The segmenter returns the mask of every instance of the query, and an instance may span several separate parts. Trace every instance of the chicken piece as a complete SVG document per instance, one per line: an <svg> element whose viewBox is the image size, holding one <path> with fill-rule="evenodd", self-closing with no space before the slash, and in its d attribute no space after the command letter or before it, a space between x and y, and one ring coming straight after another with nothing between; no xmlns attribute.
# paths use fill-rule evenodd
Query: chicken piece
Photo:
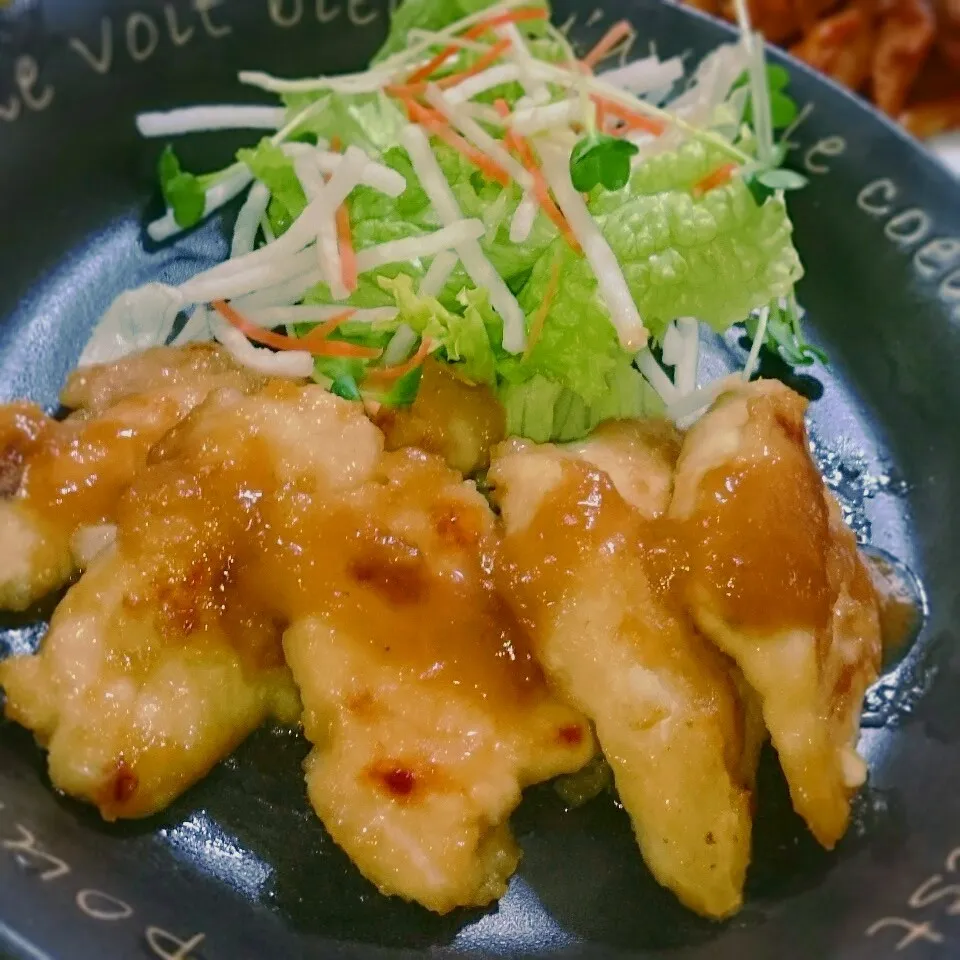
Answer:
<svg viewBox="0 0 960 960"><path fill-rule="evenodd" d="M581 768L596 752L586 718L553 698L513 619L487 582L495 527L492 511L477 490L434 457L410 450L385 455L376 475L347 498L342 515L306 521L305 504L284 504L275 526L312 532L310 541L298 540L300 553L287 549L268 562L269 569L293 571L295 579L317 584L284 640L286 655L303 697L305 733L316 746L306 764L310 801L335 840L382 893L401 895L442 914L457 906L483 906L502 895L520 857L507 822L525 786Z"/></svg>
<svg viewBox="0 0 960 960"><path fill-rule="evenodd" d="M18 403L0 407L0 539L6 548L0 558L0 609L22 610L70 579L75 570L91 559L84 527L100 528L111 522L117 502L154 443L213 389L227 386L249 391L258 388L264 380L238 368L221 349L206 345L183 348L156 348L112 364L83 368L72 375L62 394L63 404L77 410L63 422L54 421L33 405Z"/></svg>
<svg viewBox="0 0 960 960"><path fill-rule="evenodd" d="M960 127L960 93L954 93L946 96L913 104L900 114L898 121L909 133L920 139L927 139ZM960 42L958 42L958 51L960 51ZM960 61L960 52L958 52L958 61Z"/></svg>
<svg viewBox="0 0 960 960"><path fill-rule="evenodd" d="M154 558L138 549L111 548L96 561L58 607L39 654L0 662L0 684L6 692L6 717L30 729L47 750L50 779L58 789L96 805L105 819L145 817L160 811L222 759L269 716L294 724L300 715L297 695L281 657L277 626L262 618L223 625L217 613L223 581L218 570L203 567L202 543L190 551Z"/></svg>
<svg viewBox="0 0 960 960"><path fill-rule="evenodd" d="M233 390L217 391L155 447L149 464L138 473L116 509L117 539L69 592L57 610L38 654L0 663L8 716L31 729L48 749L51 779L58 788L97 805L105 818L138 817L158 811L200 777L270 715L291 723L299 717L299 702L281 652L282 624L240 575L248 563L259 490L300 483L340 488L377 462L380 436L359 409L345 404L331 412L325 392L278 385L252 398Z"/></svg>
<svg viewBox="0 0 960 960"><path fill-rule="evenodd" d="M155 347L127 356L117 362L81 367L72 372L60 394L60 403L77 417L89 418L100 415L122 402L144 394L152 395L176 392L176 397L185 408L192 409L215 388L231 388L251 391L264 384L265 378L237 365L226 351L217 345L206 343L195 343L180 347Z"/></svg>
<svg viewBox="0 0 960 960"><path fill-rule="evenodd" d="M506 822L527 783L580 768L595 752L586 719L551 697L535 664L514 638L513 622L486 582L493 515L476 490L433 456L412 450L382 456L382 435L355 405L319 389L272 383L254 395L218 390L156 444L117 510L118 540L69 592L38 655L0 665L10 716L31 727L49 747L51 775L57 786L97 804L106 817L142 815L158 808L200 776L269 714L289 721L298 709L282 656L281 636L304 697L306 734L317 744L307 768L310 797L334 838L378 886L439 911L487 902L502 893L518 856Z"/></svg>
<svg viewBox="0 0 960 960"><path fill-rule="evenodd" d="M688 434L679 460L669 515L682 529L689 546L689 572L683 589L698 627L735 660L762 702L763 716L789 783L793 804L823 846L832 847L847 829L850 797L865 778L866 766L855 750L862 697L879 672L881 643L877 604L869 575L859 556L853 534L847 529L809 454L804 423L805 400L778 382L760 381L723 396Z"/></svg>
<svg viewBox="0 0 960 960"><path fill-rule="evenodd" d="M960 71L960 0L935 0L936 27L936 40L937 48L945 64L955 71Z"/></svg>
<svg viewBox="0 0 960 960"><path fill-rule="evenodd" d="M497 449L490 474L506 529L500 560L501 586L529 631L538 657L554 687L591 718L646 861L656 878L692 909L714 918L728 915L739 908L751 844L750 797L759 739L738 697L736 678L725 658L699 636L671 594L671 579L656 558L673 550L669 532L658 518L669 502L672 470L679 448L679 436L665 423L608 424L581 446L564 448L513 441Z"/></svg>
<svg viewBox="0 0 960 960"><path fill-rule="evenodd" d="M753 28L764 35L769 42L778 43L788 41L797 34L811 30L821 18L837 5L837 0L748 0L748 8ZM723 0L721 7L724 16L729 20L737 21L735 0Z"/></svg>
<svg viewBox="0 0 960 960"><path fill-rule="evenodd" d="M873 84L873 98L878 107L889 115L896 117L903 111L919 74L933 47L936 37L936 18L927 0L884 0L881 6L881 21L874 54L872 74Z"/></svg>
<svg viewBox="0 0 960 960"><path fill-rule="evenodd" d="M790 51L793 55L853 90L861 90L870 78L873 65L876 30L872 13L863 6L854 6L843 10L815 24Z"/></svg>
<svg viewBox="0 0 960 960"><path fill-rule="evenodd" d="M396 408L382 407L374 419L385 435L386 449L393 450L407 446L414 446L443 457L450 466L467 476L488 467L491 448L503 439L506 431L505 416L502 406L488 387L469 385L435 361L428 361L424 366L420 388L412 406Z"/></svg>

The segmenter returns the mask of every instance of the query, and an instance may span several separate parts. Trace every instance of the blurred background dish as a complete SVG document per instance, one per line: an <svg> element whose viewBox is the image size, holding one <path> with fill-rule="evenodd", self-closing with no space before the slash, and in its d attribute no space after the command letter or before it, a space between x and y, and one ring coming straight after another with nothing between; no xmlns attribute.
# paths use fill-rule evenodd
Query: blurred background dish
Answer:
<svg viewBox="0 0 960 960"><path fill-rule="evenodd" d="M960 2L953 0L751 0L748 4L754 26L769 40L844 85L866 97L919 138L929 138L960 127ZM735 21L735 0L688 0L694 7Z"/></svg>

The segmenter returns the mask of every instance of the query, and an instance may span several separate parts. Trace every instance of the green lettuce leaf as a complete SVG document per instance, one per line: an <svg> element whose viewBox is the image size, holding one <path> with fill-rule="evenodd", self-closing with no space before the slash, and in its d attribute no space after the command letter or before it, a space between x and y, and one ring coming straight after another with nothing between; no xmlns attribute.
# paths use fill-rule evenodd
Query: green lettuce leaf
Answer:
<svg viewBox="0 0 960 960"><path fill-rule="evenodd" d="M758 207L743 181L736 177L728 185L710 191L700 200L681 190L636 198L601 220L601 229L616 256L645 323L656 339L661 340L671 320L679 316L695 316L721 332L770 300L788 295L803 273L792 239L792 227L783 202L774 196Z"/></svg>
<svg viewBox="0 0 960 960"><path fill-rule="evenodd" d="M664 412L664 403L627 358L621 358L607 379L599 401L589 406L581 396L538 374L523 383L503 385L498 395L505 408L508 435L517 435L539 442L568 442L584 437L601 423L609 420L661 416Z"/></svg>
<svg viewBox="0 0 960 960"><path fill-rule="evenodd" d="M546 296L556 264L559 271L559 282L545 319L541 333L524 358L506 358L501 364L501 373L505 379L517 383L539 374L581 396L587 405L598 402L605 390L607 380L624 354L609 316L598 295L596 279L586 259L572 250L564 240L557 238L538 260L518 299L527 316L528 328Z"/></svg>
<svg viewBox="0 0 960 960"><path fill-rule="evenodd" d="M396 322L408 324L419 336L429 338L442 344L438 357L456 368L457 374L469 382L496 385L496 365L491 333L485 311L490 312L485 292L477 291L463 294L460 305L463 312L449 311L438 299L417 294L411 276L401 274L391 279L382 276L379 284L393 299L400 311Z"/></svg>
<svg viewBox="0 0 960 960"><path fill-rule="evenodd" d="M696 316L721 332L773 299L788 295L802 275L801 263L792 242L792 227L784 203L773 195L758 205L742 176L696 197L692 187L730 159L715 146L692 140L675 152L652 156L636 169L626 189L612 193L594 192L589 205L620 265L646 325L656 339L661 340L670 321L678 316Z"/></svg>
<svg viewBox="0 0 960 960"><path fill-rule="evenodd" d="M393 13L387 38L373 60L374 65L390 56L403 50L409 45L408 37L410 30L416 28L431 31L439 31L462 18L492 5L495 0L404 0Z"/></svg>
<svg viewBox="0 0 960 960"><path fill-rule="evenodd" d="M398 142L400 130L407 124L407 118L394 101L383 92L365 94L349 95L321 91L317 93L287 94L282 97L287 110L287 120L291 121L307 107L319 100L324 100L325 104L309 115L296 129L295 136L302 137L306 135L330 141L336 136L344 147L354 144L377 158Z"/></svg>
<svg viewBox="0 0 960 960"><path fill-rule="evenodd" d="M308 202L295 171L293 161L277 146L272 143L269 138L264 138L256 148L242 149L237 153L237 159L248 166L254 176L263 181L271 192L271 200L268 209L268 217L274 233L279 236L299 217Z"/></svg>

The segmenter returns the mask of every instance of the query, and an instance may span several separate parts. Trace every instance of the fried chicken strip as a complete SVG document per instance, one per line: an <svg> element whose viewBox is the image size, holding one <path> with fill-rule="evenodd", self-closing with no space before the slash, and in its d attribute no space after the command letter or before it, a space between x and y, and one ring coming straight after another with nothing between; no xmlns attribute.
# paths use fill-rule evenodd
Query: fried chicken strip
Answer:
<svg viewBox="0 0 960 960"><path fill-rule="evenodd" d="M832 847L847 829L851 794L865 780L866 766L855 750L863 692L877 677L882 649L876 597L853 537L811 458L804 424L805 400L778 382L760 381L725 395L689 432L679 460L669 516L683 528L689 549L689 575L683 590L699 628L736 661L762 702L763 716L790 787L793 804L822 845Z"/></svg>
<svg viewBox="0 0 960 960"><path fill-rule="evenodd" d="M0 407L0 541L6 546L0 557L0 609L22 610L69 580L77 568L83 568L109 538L116 505L153 444L212 390L227 387L248 391L260 387L264 380L238 368L222 350L204 344L183 348L155 348L111 364L82 368L71 376L61 395L63 405L76 411L64 421L53 420L32 404L18 403Z"/></svg>
<svg viewBox="0 0 960 960"><path fill-rule="evenodd" d="M301 709L282 655L281 624L243 580L261 491L298 483L338 489L377 461L380 436L358 409L332 416L319 388L301 393L296 387L278 384L253 398L231 389L217 391L155 447L150 464L139 472L116 508L117 540L66 594L37 655L0 662L0 683L6 691L8 716L31 729L48 749L50 776L58 787L97 806L105 818L138 817L158 811L203 775L269 716L295 723Z"/></svg>
<svg viewBox="0 0 960 960"><path fill-rule="evenodd" d="M124 497L117 517L118 541L69 592L38 655L0 665L10 715L33 729L50 750L50 771L56 785L99 806L106 817L141 815L158 808L200 776L270 714L288 721L297 710L280 638L303 698L305 730L315 746L306 770L311 800L335 839L382 891L419 901L435 911L486 903L501 894L519 856L507 822L526 784L581 767L595 752L586 719L551 697L531 656L518 645L512 620L487 582L493 514L475 489L435 457L416 451L382 455L383 437L356 405L316 388L271 383L255 395L217 390L158 443Z"/></svg>
<svg viewBox="0 0 960 960"><path fill-rule="evenodd" d="M670 576L656 559L668 548L656 519L668 506L679 439L666 423L608 424L579 447L565 448L511 441L497 450L490 473L507 531L502 549L502 585L529 630L538 656L554 687L591 718L645 859L656 878L695 911L717 918L738 909L749 855L751 827L749 801L759 739L739 703L736 680L724 658L702 639L668 593Z"/></svg>
<svg viewBox="0 0 960 960"><path fill-rule="evenodd" d="M507 823L524 786L579 769L595 752L586 719L551 696L510 615L491 589L487 576L495 519L482 496L436 459L413 450L384 456L376 477L350 495L347 514L316 526L317 545L328 584L326 600L290 627L283 644L303 697L305 733L316 746L306 766L310 801L334 838L383 893L401 895L442 913L458 906L481 906L501 896L520 856ZM339 524L361 532L351 538L338 533Z"/></svg>

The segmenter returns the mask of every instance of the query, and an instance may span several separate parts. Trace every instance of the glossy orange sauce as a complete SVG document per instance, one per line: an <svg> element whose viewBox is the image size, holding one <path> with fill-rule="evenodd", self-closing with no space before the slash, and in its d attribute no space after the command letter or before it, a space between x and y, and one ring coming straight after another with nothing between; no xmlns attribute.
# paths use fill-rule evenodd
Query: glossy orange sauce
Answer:
<svg viewBox="0 0 960 960"><path fill-rule="evenodd" d="M885 655L889 658L895 658L915 639L923 624L924 611L920 603L920 598L911 590L911 586L906 580L906 574L887 561L878 557L865 557L867 567L878 602L882 643Z"/></svg>
<svg viewBox="0 0 960 960"><path fill-rule="evenodd" d="M173 401L147 396L141 404L129 399L118 414L87 420L73 417L59 423L47 417L38 408L27 405L0 406L0 462L3 466L2 496L17 495L55 523L73 526L102 523L108 520L134 472L142 465L150 448L179 418L179 407Z"/></svg>
<svg viewBox="0 0 960 960"><path fill-rule="evenodd" d="M160 585L161 614L175 635L217 626L248 645L253 663L279 655L279 636L291 622L318 614L349 643L365 644L380 662L426 682L445 684L505 706L520 705L532 694L544 692L541 672L506 606L491 586L492 514L477 493L462 494L459 479L436 458L411 449L384 455L377 479L346 495L332 494L309 483L280 484L273 474L270 455L254 439L231 438L216 469L184 470L176 460L157 463L137 477L119 512L121 548L165 558Z"/></svg>
<svg viewBox="0 0 960 960"><path fill-rule="evenodd" d="M683 524L664 523L667 534L675 526L690 559L690 575L708 588L726 622L771 631L792 628L824 629L829 622L835 595L828 580L827 557L830 541L827 511L819 475L809 458L789 455L748 465L730 473L722 468L705 477L696 513Z"/></svg>
<svg viewBox="0 0 960 960"><path fill-rule="evenodd" d="M385 434L386 448L391 451L411 445L439 455L448 463L466 475L489 466L490 449L505 437L506 426L504 409L487 386L470 386L432 360L425 363L418 396L409 408L381 408L374 420Z"/></svg>
<svg viewBox="0 0 960 960"><path fill-rule="evenodd" d="M685 520L662 516L646 520L624 502L605 475L581 461L564 463L564 482L545 499L531 528L538 544L528 555L548 558L524 570L524 560L518 566L526 594L534 584L540 601L548 604L590 552L627 549L640 558L650 586L665 607L677 612L694 586L706 590L728 624L772 632L798 627L821 632L830 620L837 587L831 582L831 535L821 476L803 447L783 444L759 460L720 467L707 474L700 486L696 509ZM523 556L522 537L510 546L513 557Z"/></svg>

